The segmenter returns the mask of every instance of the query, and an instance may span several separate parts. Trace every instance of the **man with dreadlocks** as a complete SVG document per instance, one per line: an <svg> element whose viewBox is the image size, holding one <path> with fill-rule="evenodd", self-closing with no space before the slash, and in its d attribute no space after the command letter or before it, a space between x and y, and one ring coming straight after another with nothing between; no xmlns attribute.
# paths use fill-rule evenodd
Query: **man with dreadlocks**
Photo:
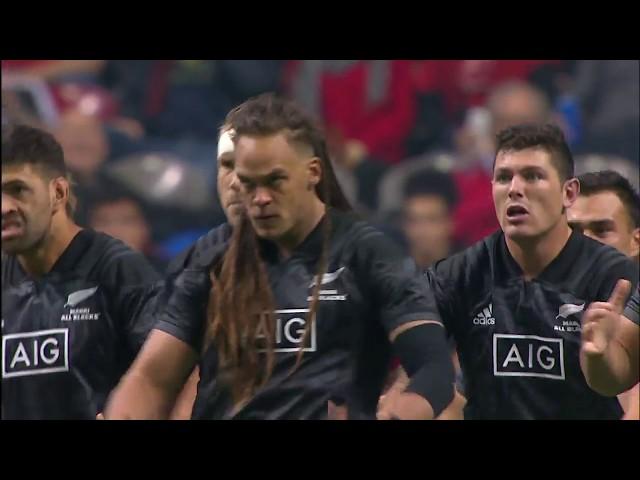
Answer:
<svg viewBox="0 0 640 480"><path fill-rule="evenodd" d="M338 386L345 394L350 418L375 418L377 401L383 385L392 348L411 377L407 390L393 399L390 419L433 418L443 411L454 397L454 376L443 329L431 294L412 261L404 257L386 237L354 216L336 181L322 134L316 124L292 102L265 95L247 101L229 113L225 123L233 133L236 174L245 208L229 239L211 243L192 254L192 259L170 287L168 306L127 375L116 389L105 412L105 418L165 418L178 392L199 359L200 379L192 418L198 419L326 419L327 405Z"/></svg>

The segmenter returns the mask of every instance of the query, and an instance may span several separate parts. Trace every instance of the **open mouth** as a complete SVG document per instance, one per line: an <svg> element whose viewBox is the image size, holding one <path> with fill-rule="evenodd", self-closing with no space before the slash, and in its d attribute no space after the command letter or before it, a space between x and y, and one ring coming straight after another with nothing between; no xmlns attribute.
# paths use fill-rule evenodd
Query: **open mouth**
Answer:
<svg viewBox="0 0 640 480"><path fill-rule="evenodd" d="M522 219L529 214L528 210L524 207L519 205L512 205L507 208L506 213L507 218L511 220L517 220Z"/></svg>
<svg viewBox="0 0 640 480"><path fill-rule="evenodd" d="M2 224L2 240L6 240L21 235L23 231L23 227L22 224L15 222L8 222Z"/></svg>

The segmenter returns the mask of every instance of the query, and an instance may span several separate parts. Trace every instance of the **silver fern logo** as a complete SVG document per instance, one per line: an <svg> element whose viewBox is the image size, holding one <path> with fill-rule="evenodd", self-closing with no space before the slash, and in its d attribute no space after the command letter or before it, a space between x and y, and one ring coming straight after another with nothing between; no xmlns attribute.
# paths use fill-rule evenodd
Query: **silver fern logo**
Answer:
<svg viewBox="0 0 640 480"><path fill-rule="evenodd" d="M85 289L74 292L69 295L66 303L63 308L70 307L74 307L85 300L92 296L97 290L98 286L93 288Z"/></svg>
<svg viewBox="0 0 640 480"><path fill-rule="evenodd" d="M323 274L320 283L320 285L324 285L332 282L336 280L344 270L345 268L346 267L342 267L337 270L329 273ZM316 279L314 279L311 283L309 287L309 288L313 288L316 284Z"/></svg>
<svg viewBox="0 0 640 480"><path fill-rule="evenodd" d="M584 303L580 305L572 304L564 304L559 307L559 312L557 316L556 315L556 320L560 318L565 318L565 319L569 316L583 311L585 305Z"/></svg>

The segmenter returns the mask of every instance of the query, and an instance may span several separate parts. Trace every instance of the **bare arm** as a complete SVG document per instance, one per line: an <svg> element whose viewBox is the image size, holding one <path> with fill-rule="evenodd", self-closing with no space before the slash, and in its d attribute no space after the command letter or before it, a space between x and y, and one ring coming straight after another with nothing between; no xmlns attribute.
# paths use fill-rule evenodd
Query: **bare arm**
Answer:
<svg viewBox="0 0 640 480"><path fill-rule="evenodd" d="M622 419L625 420L640 420L640 384L636 384L633 388L623 393L618 395L618 398L625 412L625 413Z"/></svg>
<svg viewBox="0 0 640 480"><path fill-rule="evenodd" d="M191 419L194 404L197 391L197 387L199 380L199 368L196 366L191 374L177 400L170 417L171 420L187 420Z"/></svg>
<svg viewBox="0 0 640 480"><path fill-rule="evenodd" d="M445 406L449 404L455 399L454 378L454 372L444 334L444 328L439 322L428 320L421 320L407 323L396 328L389 335L390 341L397 347L397 351L404 368L411 374L405 388L401 391L395 391L387 397L384 410L378 412L378 419L403 419L428 420L438 416L446 411ZM424 326L436 327L418 339L417 335L422 330ZM438 408L430 401L426 398L435 399L443 404Z"/></svg>
<svg viewBox="0 0 640 480"><path fill-rule="evenodd" d="M189 345L162 331L152 330L135 361L112 393L105 409L104 415L106 419L168 419L175 402L189 375L193 370L198 358L197 354Z"/></svg>
<svg viewBox="0 0 640 480"><path fill-rule="evenodd" d="M403 368L399 366L398 371L398 375L395 381L385 394L380 397L378 414L382 417L387 417L391 414L388 411L390 405L393 404L393 396L403 393L409 383L409 379ZM436 417L435 420L464 420L464 407L467 399L456 390L452 401L441 414ZM424 418L426 421L428 418Z"/></svg>

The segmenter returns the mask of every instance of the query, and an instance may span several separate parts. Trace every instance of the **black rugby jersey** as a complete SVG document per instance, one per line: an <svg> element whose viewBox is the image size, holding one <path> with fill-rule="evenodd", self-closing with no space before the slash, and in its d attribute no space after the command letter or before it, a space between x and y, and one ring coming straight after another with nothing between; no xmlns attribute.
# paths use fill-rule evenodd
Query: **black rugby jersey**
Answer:
<svg viewBox="0 0 640 480"><path fill-rule="evenodd" d="M604 397L589 389L578 362L581 339L581 314L592 301L607 301L617 281L623 277L637 283L637 270L632 261L613 248L574 231L561 252L536 279L525 281L520 268L508 251L503 232L499 231L458 254L438 262L426 275L434 293L443 322L456 342L464 377L468 402L465 408L465 419L619 419L622 415L622 410L616 398Z"/></svg>
<svg viewBox="0 0 640 480"><path fill-rule="evenodd" d="M636 288L624 310L624 315L630 320L639 325L640 295L640 286Z"/></svg>
<svg viewBox="0 0 640 480"><path fill-rule="evenodd" d="M154 298L160 290L159 277L143 256L110 236L86 229L77 234L50 271L39 279L28 277L14 256L3 257L2 268L2 419L95 419L97 413L101 412L107 397L131 363L152 327Z"/></svg>
<svg viewBox="0 0 640 480"><path fill-rule="evenodd" d="M217 359L214 347L206 347L200 363L200 380L193 412L193 419L326 419L328 400L339 386L349 383L349 411L352 418L375 418L376 406L387 372L391 350L387 335L395 328L410 321L426 319L439 320L434 301L414 262L405 256L381 233L351 214L331 212L332 231L327 272L323 275L317 316L305 344L301 344L322 242L322 221L288 259L280 259L272 243L262 242L267 247L263 256L276 303L276 362L271 378L246 405L232 415L228 389L216 380ZM173 289L165 312L155 327L173 335L200 351L205 325L206 306L210 288L209 267L223 257L230 232L228 225L224 230L217 229L202 241L203 251L191 254L193 258L169 288ZM305 352L300 366L294 374L289 376L301 346Z"/></svg>

